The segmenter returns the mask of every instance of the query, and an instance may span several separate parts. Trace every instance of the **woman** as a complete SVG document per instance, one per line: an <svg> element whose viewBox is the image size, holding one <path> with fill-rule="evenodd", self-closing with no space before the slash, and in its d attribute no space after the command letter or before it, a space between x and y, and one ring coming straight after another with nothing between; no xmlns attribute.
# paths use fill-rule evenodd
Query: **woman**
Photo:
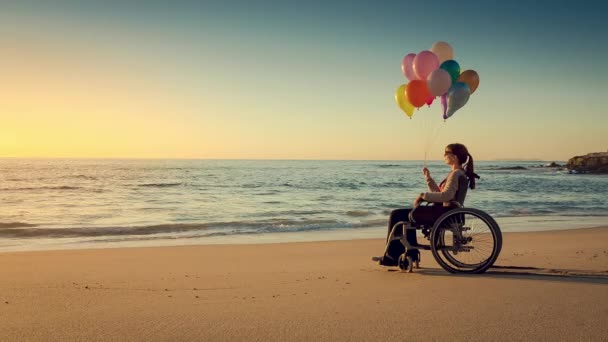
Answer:
<svg viewBox="0 0 608 342"><path fill-rule="evenodd" d="M431 226L438 217L453 208L452 202L455 198L459 184L459 178L465 174L469 181L469 189L475 189L475 179L480 177L474 171L474 165L473 158L464 145L457 143L446 146L444 156L444 163L451 167L451 171L446 178L438 186L431 176L429 171L426 167L422 169L429 191L425 192L419 194L414 201L414 208L418 208L413 212L413 218L417 224ZM394 224L401 221L409 221L409 215L412 209L396 209L391 212L388 222L387 242ZM380 261L385 265L393 264L404 250L403 245L398 241L393 241L389 247L387 254L393 259L385 258L373 258ZM411 245L416 245L416 230L406 230L406 238ZM419 206L422 200L435 203L429 206Z"/></svg>

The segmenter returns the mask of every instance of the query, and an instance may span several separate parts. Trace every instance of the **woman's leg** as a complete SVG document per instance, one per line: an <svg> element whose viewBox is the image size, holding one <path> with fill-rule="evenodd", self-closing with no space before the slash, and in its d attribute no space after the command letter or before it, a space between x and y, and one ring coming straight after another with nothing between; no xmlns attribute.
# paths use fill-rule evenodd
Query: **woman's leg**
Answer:
<svg viewBox="0 0 608 342"><path fill-rule="evenodd" d="M432 227L437 219L443 214L454 208L448 207L444 207L440 202L432 205L418 206L412 215L416 225L423 225L427 227ZM416 240L415 234L412 236L407 236L408 240L410 244L414 244Z"/></svg>
<svg viewBox="0 0 608 342"><path fill-rule="evenodd" d="M387 241L393 228L394 224L400 221L409 221L409 214L411 210L412 209L394 209L390 214L388 222Z"/></svg>
<svg viewBox="0 0 608 342"><path fill-rule="evenodd" d="M412 215L414 220L417 225L427 225L432 224L433 218L433 206L418 206Z"/></svg>
<svg viewBox="0 0 608 342"><path fill-rule="evenodd" d="M387 239L388 247L386 254L381 258L381 264L387 266L396 266L398 257L406 250L399 240L394 240L389 242L388 239L395 223L402 221L409 221L409 213L412 209L396 209L391 212L388 221ZM398 229L396 233L397 236L401 236L401 229Z"/></svg>
<svg viewBox="0 0 608 342"><path fill-rule="evenodd" d="M454 207L445 207L439 203L432 205L419 207L414 211L413 215L414 221L415 219L416 224L420 224L431 227L439 217L450 210L454 209Z"/></svg>

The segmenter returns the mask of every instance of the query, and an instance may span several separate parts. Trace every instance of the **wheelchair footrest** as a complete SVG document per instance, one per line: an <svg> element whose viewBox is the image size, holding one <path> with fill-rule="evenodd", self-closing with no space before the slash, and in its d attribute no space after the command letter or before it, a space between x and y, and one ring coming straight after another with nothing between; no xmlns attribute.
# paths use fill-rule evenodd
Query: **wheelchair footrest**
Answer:
<svg viewBox="0 0 608 342"><path fill-rule="evenodd" d="M405 246L409 249L414 249L427 250L431 250L430 245L413 244L409 244Z"/></svg>

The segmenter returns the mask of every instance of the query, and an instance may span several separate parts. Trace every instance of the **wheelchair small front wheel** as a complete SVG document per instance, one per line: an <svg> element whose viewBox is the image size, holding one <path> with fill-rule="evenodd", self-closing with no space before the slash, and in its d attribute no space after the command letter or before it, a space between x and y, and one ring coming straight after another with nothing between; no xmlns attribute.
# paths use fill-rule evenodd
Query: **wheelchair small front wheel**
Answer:
<svg viewBox="0 0 608 342"><path fill-rule="evenodd" d="M407 255L405 254L407 253L402 253L398 260L398 268L403 271L408 271L406 272L411 273L413 268L414 263L412 257Z"/></svg>
<svg viewBox="0 0 608 342"><path fill-rule="evenodd" d="M453 273L483 273L495 262L502 248L502 236L499 226L491 216L481 210L469 208L457 208L442 215L436 222L431 232L431 251L438 264L447 271Z"/></svg>

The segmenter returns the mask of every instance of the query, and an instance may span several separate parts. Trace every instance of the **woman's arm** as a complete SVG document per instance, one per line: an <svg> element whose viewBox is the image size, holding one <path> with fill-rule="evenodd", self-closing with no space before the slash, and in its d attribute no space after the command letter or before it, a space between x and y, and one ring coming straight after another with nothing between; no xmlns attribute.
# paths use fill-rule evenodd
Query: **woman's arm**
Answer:
<svg viewBox="0 0 608 342"><path fill-rule="evenodd" d="M423 174L425 178L427 185L428 188L430 192L439 192L440 190L439 188L433 179L430 174L430 172L425 166L423 169Z"/></svg>
<svg viewBox="0 0 608 342"><path fill-rule="evenodd" d="M440 190L438 186L435 181L431 178L430 177L426 179L427 186L430 192L439 192Z"/></svg>
<svg viewBox="0 0 608 342"><path fill-rule="evenodd" d="M443 202L448 202L454 199L456 193L458 189L458 178L460 174L458 171L453 171L448 175L446 183L441 192L428 192L423 194L422 197L425 201L438 203Z"/></svg>

